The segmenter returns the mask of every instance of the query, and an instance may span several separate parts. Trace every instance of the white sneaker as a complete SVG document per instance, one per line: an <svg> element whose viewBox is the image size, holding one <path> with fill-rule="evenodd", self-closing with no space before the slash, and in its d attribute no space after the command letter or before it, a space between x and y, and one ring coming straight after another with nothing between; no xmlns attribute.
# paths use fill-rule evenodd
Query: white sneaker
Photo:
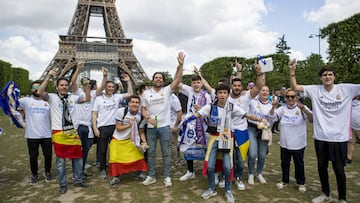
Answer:
<svg viewBox="0 0 360 203"><path fill-rule="evenodd" d="M347 203L346 200L342 199L341 200L340 198L339 203Z"/></svg>
<svg viewBox="0 0 360 203"><path fill-rule="evenodd" d="M85 169L88 169L92 167L89 163L86 162L85 167Z"/></svg>
<svg viewBox="0 0 360 203"><path fill-rule="evenodd" d="M326 195L327 194L322 193L324 194L321 194L321 195L317 197L312 199L312 203L321 203L326 201L330 201L331 199L331 197Z"/></svg>
<svg viewBox="0 0 360 203"><path fill-rule="evenodd" d="M237 178L235 182L235 183L237 186L238 190L245 190L245 185L240 178Z"/></svg>
<svg viewBox="0 0 360 203"><path fill-rule="evenodd" d="M278 189L282 189L287 186L287 184L283 182L280 182L276 184L276 186Z"/></svg>
<svg viewBox="0 0 360 203"><path fill-rule="evenodd" d="M262 175L263 174L258 174L257 178L261 184L265 184L266 182L266 181Z"/></svg>
<svg viewBox="0 0 360 203"><path fill-rule="evenodd" d="M102 179L106 179L107 177L107 175L106 170L102 170L100 173L100 175Z"/></svg>
<svg viewBox="0 0 360 203"><path fill-rule="evenodd" d="M254 175L249 175L248 180L248 184L253 185L254 185Z"/></svg>
<svg viewBox="0 0 360 203"><path fill-rule="evenodd" d="M218 186L221 188L224 188L225 186L225 178L222 178L219 182Z"/></svg>
<svg viewBox="0 0 360 203"><path fill-rule="evenodd" d="M234 197L231 191L232 190L229 190L225 192L225 196L226 200L227 203L234 203Z"/></svg>
<svg viewBox="0 0 360 203"><path fill-rule="evenodd" d="M142 183L142 184L147 186L148 185L152 184L156 182L156 179L151 177L152 176L147 176L147 177Z"/></svg>
<svg viewBox="0 0 360 203"><path fill-rule="evenodd" d="M187 171L184 175L180 177L180 181L184 181L195 178L195 172L193 172Z"/></svg>
<svg viewBox="0 0 360 203"><path fill-rule="evenodd" d="M212 191L209 187L209 189L203 192L201 196L203 199L208 199L213 196L217 195L217 192L213 190Z"/></svg>
<svg viewBox="0 0 360 203"><path fill-rule="evenodd" d="M218 185L219 181L219 174L217 173L215 173L215 186Z"/></svg>
<svg viewBox="0 0 360 203"><path fill-rule="evenodd" d="M298 190L300 192L306 192L306 186L304 185L299 185Z"/></svg>
<svg viewBox="0 0 360 203"><path fill-rule="evenodd" d="M172 182L170 177L166 177L164 180L164 183L165 187L171 187L172 186Z"/></svg>

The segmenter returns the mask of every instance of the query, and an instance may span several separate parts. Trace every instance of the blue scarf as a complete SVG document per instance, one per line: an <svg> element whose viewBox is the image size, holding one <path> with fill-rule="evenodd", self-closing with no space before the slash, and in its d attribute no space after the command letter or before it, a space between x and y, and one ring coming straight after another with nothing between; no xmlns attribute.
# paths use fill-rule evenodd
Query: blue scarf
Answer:
<svg viewBox="0 0 360 203"><path fill-rule="evenodd" d="M25 126L22 116L17 110L19 106L19 104L20 90L15 82L11 81L7 83L7 84L3 89L0 94L0 105L2 108L5 114L10 116L16 127L20 128L24 128Z"/></svg>

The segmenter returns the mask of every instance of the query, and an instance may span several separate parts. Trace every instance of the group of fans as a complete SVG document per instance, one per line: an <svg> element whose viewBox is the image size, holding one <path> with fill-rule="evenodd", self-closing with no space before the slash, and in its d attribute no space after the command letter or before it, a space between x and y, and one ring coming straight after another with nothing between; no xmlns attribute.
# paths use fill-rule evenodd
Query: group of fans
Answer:
<svg viewBox="0 0 360 203"><path fill-rule="evenodd" d="M67 193L67 183L65 158L72 159L73 185L77 187L89 187L85 180L90 174L86 173L85 167L89 151L93 143L97 143L96 156L100 171L100 177L104 179L111 175L110 185L114 186L120 183L120 175L132 172L144 179L143 185L151 185L157 181L156 170L156 148L159 139L163 166L163 183L166 188L172 186L171 171L171 159L176 160L183 154L186 160L187 170L179 181L185 181L195 178L194 160L203 160L202 174L208 178L208 188L201 195L205 200L217 195L216 186L225 188L225 198L227 202L235 202L231 187L234 182L239 191L246 188L243 173L246 160L248 167L247 185L255 185L255 179L262 184L267 182L263 174L266 157L271 139L265 137L273 124L279 124L282 177L276 187L281 190L289 184L290 160L294 159L296 183L300 192L306 192L304 162L304 154L307 143L307 120L314 125L314 137L322 194L312 199L314 203L330 200L330 190L328 176L328 162L332 161L333 168L336 175L339 201L346 202L346 178L344 169L345 165L353 157L347 157L348 142L350 138L347 126L351 126L350 111L356 109L359 113L359 97L353 101L360 92L360 84L334 84L336 74L334 69L330 67L323 68L318 72L322 85L298 85L295 77L296 59L289 62L291 88L283 90L285 100L279 103L279 97L270 95L270 89L265 84L265 76L256 60L254 65L256 74L255 83L248 84L248 90L244 90L241 78L242 64L236 63L237 74L228 82L222 81L213 89L195 66L190 86L182 83L183 66L185 58L185 54L180 51L177 58L178 64L173 81L169 85L164 85L165 74L156 71L152 78L152 87L142 88L134 95L130 77L124 73L121 77L127 88L126 93L116 93L117 85L112 81L107 81L108 70L103 67L103 79L99 88L94 81L86 77L81 79L81 84L77 85L77 78L85 63L79 62L70 82L60 77L56 82L56 93L46 93L45 89L50 79L57 74L52 69L42 82L33 82L31 86L32 96L14 100L14 89L7 88L7 96L12 112L23 112L26 118L25 129L29 152L32 176L30 184L37 184L39 180L37 159L41 145L45 160L45 181L51 181L52 145L56 155L56 168L60 194ZM299 101L299 94L311 98L312 110ZM186 104L181 107L180 99L172 92L176 90L187 97ZM359 140L359 122L355 118L353 122L358 124L354 129L355 140ZM120 103L126 99L128 106L120 107ZM68 93L71 85L73 93Z"/></svg>

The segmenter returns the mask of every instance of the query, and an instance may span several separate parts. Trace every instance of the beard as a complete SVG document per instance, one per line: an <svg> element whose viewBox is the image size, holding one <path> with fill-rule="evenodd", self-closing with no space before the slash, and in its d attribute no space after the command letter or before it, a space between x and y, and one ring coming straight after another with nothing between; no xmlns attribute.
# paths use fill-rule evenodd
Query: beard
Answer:
<svg viewBox="0 0 360 203"><path fill-rule="evenodd" d="M232 91L232 93L234 96L238 96L241 95L241 90L237 91Z"/></svg>
<svg viewBox="0 0 360 203"><path fill-rule="evenodd" d="M32 92L32 95L36 97L40 97L40 96L37 91L33 91L35 92Z"/></svg>

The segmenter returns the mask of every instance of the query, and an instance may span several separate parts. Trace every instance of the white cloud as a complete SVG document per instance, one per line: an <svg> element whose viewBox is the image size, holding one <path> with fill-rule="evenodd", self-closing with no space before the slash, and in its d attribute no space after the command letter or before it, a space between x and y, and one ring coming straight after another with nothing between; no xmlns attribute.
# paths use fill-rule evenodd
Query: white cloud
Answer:
<svg viewBox="0 0 360 203"><path fill-rule="evenodd" d="M270 31L266 26L262 24L262 19L268 12L263 0L228 0L224 1L192 0L175 1L161 0L123 0L117 2L118 13L126 36L133 39L135 55L150 78L155 71L168 71L173 75L177 64L176 58L178 50L183 50L187 53L185 70L191 72L193 65L199 66L208 61L221 56L233 56L252 57L258 54L266 55L274 51L278 33ZM56 53L58 48L58 36L66 34L76 7L76 1L72 0L53 1L43 0L19 0L17 1L5 1L0 8L1 25L0 38L1 42L0 49L0 59L7 60L17 66L22 66L30 70L31 79L37 79ZM89 27L89 35L103 35L102 28Z"/></svg>
<svg viewBox="0 0 360 203"><path fill-rule="evenodd" d="M317 23L321 26L325 26L329 24L330 23L337 22L345 19L359 12L360 6L360 1L348 0L326 0L324 5L319 8L320 9L310 11L305 13L304 16L308 21Z"/></svg>

